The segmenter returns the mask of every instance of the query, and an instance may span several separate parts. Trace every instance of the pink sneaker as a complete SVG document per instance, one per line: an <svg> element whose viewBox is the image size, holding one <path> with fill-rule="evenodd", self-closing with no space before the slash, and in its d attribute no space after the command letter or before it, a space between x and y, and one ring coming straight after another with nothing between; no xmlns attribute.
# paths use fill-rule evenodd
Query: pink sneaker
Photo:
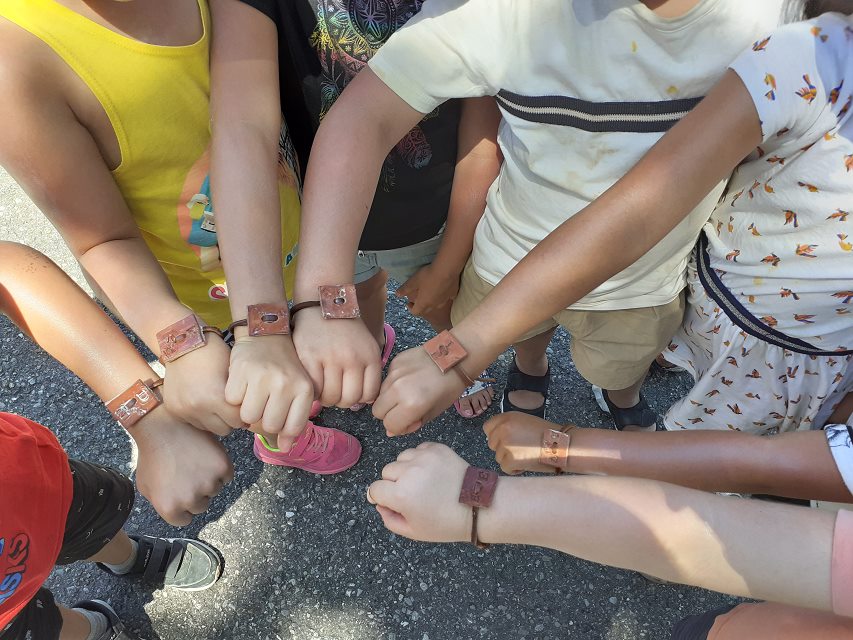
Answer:
<svg viewBox="0 0 853 640"><path fill-rule="evenodd" d="M384 323L384 329L385 345L381 354L381 360L383 368L387 365L396 340L396 334L394 329L389 323ZM350 410L356 412L367 406L366 404L361 403L350 406Z"/></svg>
<svg viewBox="0 0 853 640"><path fill-rule="evenodd" d="M351 435L337 429L319 426L309 421L305 431L296 441L290 451L286 453L269 445L264 437L256 434L253 448L255 456L264 463L301 469L312 473L324 475L342 472L356 464L360 457L362 448L358 440Z"/></svg>

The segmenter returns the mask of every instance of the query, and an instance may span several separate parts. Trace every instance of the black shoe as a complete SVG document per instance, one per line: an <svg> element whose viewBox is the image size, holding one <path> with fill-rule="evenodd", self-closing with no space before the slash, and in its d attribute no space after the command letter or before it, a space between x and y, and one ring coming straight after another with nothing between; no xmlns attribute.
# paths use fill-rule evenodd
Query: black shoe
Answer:
<svg viewBox="0 0 853 640"><path fill-rule="evenodd" d="M607 391L593 384L593 394L601 410L611 415L617 430L622 431L629 425L639 425L644 431L655 431L658 415L650 408L642 394L640 394L638 403L631 408L621 408L612 403L607 395Z"/></svg>
<svg viewBox="0 0 853 640"><path fill-rule="evenodd" d="M79 602L73 605L73 609L81 609L102 614L107 618L109 627L106 632L97 638L97 640L137 640L134 636L130 635L126 630L118 615L115 611L108 603L98 600L88 600Z"/></svg>
<svg viewBox="0 0 853 640"><path fill-rule="evenodd" d="M546 415L546 408L550 383L550 366L543 376L534 376L521 372L514 357L513 362L509 372L501 403L501 412L505 413L513 411L523 413L545 419ZM509 399L509 393L515 391L528 391L542 394L544 398L541 406L534 409L525 409L515 406Z"/></svg>
<svg viewBox="0 0 853 640"><path fill-rule="evenodd" d="M223 567L223 561L218 551L209 545L194 539L181 538L177 539L130 535L130 538L138 543L137 561L129 572L121 575L129 577L139 577L158 588L165 587L185 591L200 591L210 588L220 578ZM98 562L101 569L115 575L109 568Z"/></svg>

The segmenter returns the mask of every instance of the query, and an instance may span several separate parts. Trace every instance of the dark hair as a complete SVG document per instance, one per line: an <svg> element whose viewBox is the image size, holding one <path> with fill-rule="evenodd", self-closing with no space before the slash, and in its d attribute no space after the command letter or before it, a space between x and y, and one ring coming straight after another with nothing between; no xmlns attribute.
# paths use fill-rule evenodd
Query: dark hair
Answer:
<svg viewBox="0 0 853 640"><path fill-rule="evenodd" d="M853 0L805 0L803 8L804 17L808 19L816 17L824 13L831 12L839 12L848 15L853 14Z"/></svg>

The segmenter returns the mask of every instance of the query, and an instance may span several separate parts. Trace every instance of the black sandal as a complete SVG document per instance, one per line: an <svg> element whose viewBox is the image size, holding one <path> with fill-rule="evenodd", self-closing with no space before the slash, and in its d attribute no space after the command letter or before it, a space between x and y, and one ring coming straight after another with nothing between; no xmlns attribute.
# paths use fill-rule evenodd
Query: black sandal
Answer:
<svg viewBox="0 0 853 640"><path fill-rule="evenodd" d="M658 416L656 412L650 408L642 394L637 404L629 408L620 408L611 402L605 390L593 385L593 394L601 410L608 414L612 417L616 430L623 431L627 425L642 425L644 429L656 428Z"/></svg>
<svg viewBox="0 0 853 640"><path fill-rule="evenodd" d="M129 537L138 543L138 550L136 562L129 572L121 575L129 577L139 577L158 588L165 587L183 591L200 591L210 588L222 575L223 561L218 551L211 546L197 540L185 538L166 538L130 535ZM102 563L97 563L100 569L117 576Z"/></svg>
<svg viewBox="0 0 853 640"><path fill-rule="evenodd" d="M131 634L126 629L115 610L106 602L99 600L88 600L79 602L73 605L72 609L83 609L92 612L99 613L107 619L108 623L108 627L105 633L99 636L99 640L137 640L136 636Z"/></svg>
<svg viewBox="0 0 853 640"><path fill-rule="evenodd" d="M514 357L512 365L509 371L501 402L501 412L519 412L545 419L547 402L550 384L550 366L543 376L534 376L521 372ZM541 393L544 398L541 406L534 409L525 409L515 406L509 399L509 393L515 391L527 391Z"/></svg>

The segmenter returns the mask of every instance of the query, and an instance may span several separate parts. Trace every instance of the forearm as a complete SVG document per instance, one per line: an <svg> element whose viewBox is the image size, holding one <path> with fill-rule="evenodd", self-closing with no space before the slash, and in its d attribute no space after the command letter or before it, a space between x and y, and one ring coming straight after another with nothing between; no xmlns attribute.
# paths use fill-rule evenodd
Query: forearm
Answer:
<svg viewBox="0 0 853 640"><path fill-rule="evenodd" d="M119 329L75 283L50 260L35 250L18 244L0 243L0 310L43 349L78 376L104 401L112 399L138 379L147 380L156 375Z"/></svg>
<svg viewBox="0 0 853 640"><path fill-rule="evenodd" d="M299 261L294 299L299 301L316 299L318 285L352 282L355 255L359 239L369 212L383 162L393 147L422 117L388 89L367 67L353 81L325 117L315 139L305 181Z"/></svg>
<svg viewBox="0 0 853 640"><path fill-rule="evenodd" d="M735 432L705 431L644 433L617 432L598 429L572 429L568 471L572 473L635 477L661 481L710 492L759 493L806 499L817 499L844 502L853 500L834 462L824 434L818 431L765 436L758 436Z"/></svg>
<svg viewBox="0 0 853 640"><path fill-rule="evenodd" d="M245 318L247 305L287 300L282 272L281 213L277 174L278 158L278 129L274 127L254 125L223 117L215 121L212 152L212 180L216 217L217 232L223 265L227 277L230 307L234 318Z"/></svg>
<svg viewBox="0 0 853 640"><path fill-rule="evenodd" d="M467 99L463 101L459 130L459 142L458 159L455 170L446 227L440 247L433 264L441 272L459 275L471 253L475 230L484 212L488 190L499 174L502 158L497 142L497 131L500 120L500 114L492 97Z"/></svg>
<svg viewBox="0 0 853 640"><path fill-rule="evenodd" d="M145 343L155 354L159 354L156 333L192 312L178 300L165 274L145 243L141 238L132 237L104 242L96 245L77 256L82 266L95 281L125 322Z"/></svg>
<svg viewBox="0 0 853 640"><path fill-rule="evenodd" d="M577 557L617 567L641 571L669 580L735 595L826 610L830 610L830 567L834 514L804 508L734 499L651 481L619 478L566 477L562 478L500 478L492 507L480 511L479 534L484 542L534 545L557 549Z"/></svg>
<svg viewBox="0 0 853 640"><path fill-rule="evenodd" d="M247 305L286 301L282 271L281 218L278 171L280 134L282 117L279 90L277 32L275 24L255 8L234 0L213 0L211 7L215 35L211 49L211 109L212 129L211 182L219 245L228 283L229 302L234 319L245 318Z"/></svg>
<svg viewBox="0 0 853 640"><path fill-rule="evenodd" d="M727 76L721 92L713 93L657 143L639 163L615 185L582 211L565 222L536 246L454 331L472 355L470 366L475 369L485 366L525 331L579 300L600 284L632 264L656 244L721 181L728 177L732 169L761 139L760 125L751 99L739 79L732 74Z"/></svg>

